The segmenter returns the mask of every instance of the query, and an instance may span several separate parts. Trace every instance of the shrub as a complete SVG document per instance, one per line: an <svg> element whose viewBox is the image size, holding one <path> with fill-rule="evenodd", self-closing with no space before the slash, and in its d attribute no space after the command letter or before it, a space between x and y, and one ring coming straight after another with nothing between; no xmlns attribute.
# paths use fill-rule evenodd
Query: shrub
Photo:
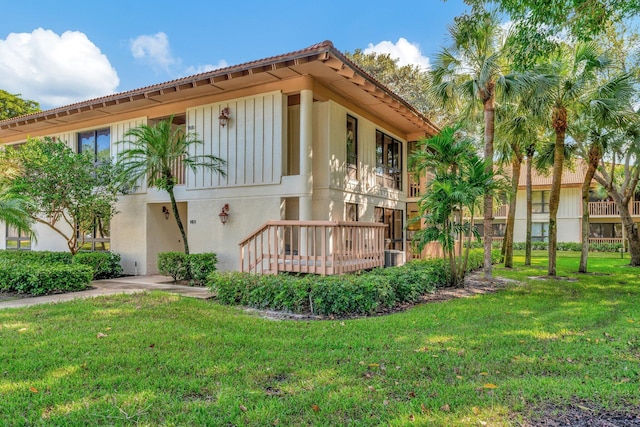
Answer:
<svg viewBox="0 0 640 427"><path fill-rule="evenodd" d="M344 315L369 314L404 303L419 301L421 296L434 291L435 287L445 287L449 282L448 264L441 259L414 260L402 266L383 269L379 268L371 271L339 276L256 275L236 272L222 273L214 272L208 276L207 283L211 290L217 294L218 301L223 304L242 305L265 309L282 310L300 313L309 312L326 315ZM483 250L470 251L469 268L474 269L483 266ZM492 251L492 257L496 262L499 257L499 251Z"/></svg>
<svg viewBox="0 0 640 427"><path fill-rule="evenodd" d="M185 254L181 252L163 252L158 254L158 269L161 274L171 276L174 281L189 280L196 284L206 284L207 276L216 270L217 258L216 253L190 254Z"/></svg>
<svg viewBox="0 0 640 427"><path fill-rule="evenodd" d="M198 254L189 254L187 258L189 262L190 270L191 275L189 279L200 285L206 283L207 276L211 273L216 271L217 257L216 253L202 253Z"/></svg>
<svg viewBox="0 0 640 427"><path fill-rule="evenodd" d="M0 250L0 260L9 261L16 261L24 263L49 264L55 263L70 264L72 263L72 256L70 252L33 251L22 251Z"/></svg>
<svg viewBox="0 0 640 427"><path fill-rule="evenodd" d="M56 292L64 292L81 290L87 288L93 276L93 271L90 266L77 264L46 264L3 262L0 265L0 280L2 280L2 287L8 290L35 295L41 295Z"/></svg>
<svg viewBox="0 0 640 427"><path fill-rule="evenodd" d="M158 254L158 267L160 274L171 276L174 281L183 280L187 279L187 267L186 254L179 252L162 252Z"/></svg>
<svg viewBox="0 0 640 427"><path fill-rule="evenodd" d="M120 262L121 258L120 255L110 252L78 252L73 258L73 264L89 265L93 271L93 279L95 280L113 278L122 276L123 271Z"/></svg>

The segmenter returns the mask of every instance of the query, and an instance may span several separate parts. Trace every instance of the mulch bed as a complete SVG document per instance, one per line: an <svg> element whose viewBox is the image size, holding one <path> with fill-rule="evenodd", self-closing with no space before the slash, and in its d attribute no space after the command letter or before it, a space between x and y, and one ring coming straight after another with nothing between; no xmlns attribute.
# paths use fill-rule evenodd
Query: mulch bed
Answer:
<svg viewBox="0 0 640 427"><path fill-rule="evenodd" d="M632 407L621 409L604 409L592 403L583 401L575 401L565 405L547 405L531 410L532 415L525 420L521 425L524 427L567 427L636 427L640 426L640 407Z"/></svg>

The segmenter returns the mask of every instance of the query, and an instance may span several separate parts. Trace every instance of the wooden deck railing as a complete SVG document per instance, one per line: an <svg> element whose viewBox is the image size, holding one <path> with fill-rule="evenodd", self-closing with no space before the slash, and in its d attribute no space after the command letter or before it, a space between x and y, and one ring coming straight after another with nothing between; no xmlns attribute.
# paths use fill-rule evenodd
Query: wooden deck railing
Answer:
<svg viewBox="0 0 640 427"><path fill-rule="evenodd" d="M243 240L240 244L241 271L265 274L275 274L282 272L312 273L323 275L335 275L384 266L384 238L385 224L375 223L332 221L309 221L281 220L267 222L259 229Z"/></svg>
<svg viewBox="0 0 640 427"><path fill-rule="evenodd" d="M173 176L175 180L175 185L185 185L185 174L184 159L183 155L181 158L173 160L170 165ZM152 181L150 177L150 182Z"/></svg>

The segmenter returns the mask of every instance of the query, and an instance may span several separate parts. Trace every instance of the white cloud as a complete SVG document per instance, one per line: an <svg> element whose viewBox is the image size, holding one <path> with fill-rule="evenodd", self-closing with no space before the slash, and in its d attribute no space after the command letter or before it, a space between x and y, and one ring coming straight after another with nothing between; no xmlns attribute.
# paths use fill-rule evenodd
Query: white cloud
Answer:
<svg viewBox="0 0 640 427"><path fill-rule="evenodd" d="M196 66L190 66L185 69L185 74L188 75L200 74L201 73L227 67L229 64L224 60L220 60L217 65L209 64L202 65Z"/></svg>
<svg viewBox="0 0 640 427"><path fill-rule="evenodd" d="M428 57L422 55L419 45L410 42L404 38L399 38L396 43L389 41L382 41L375 45L369 43L368 47L362 52L368 54L372 53L383 54L388 54L393 58L398 59L398 65L402 66L411 64L412 65L417 66L424 70L428 70L430 67L430 62Z"/></svg>
<svg viewBox="0 0 640 427"><path fill-rule="evenodd" d="M88 38L83 32L69 31L59 35L50 30L39 28L30 33L10 33L5 40L0 39L0 88L12 93L20 93L23 98L30 99L41 103L44 108L59 106L114 93L119 85L118 75L106 56Z"/></svg>
<svg viewBox="0 0 640 427"><path fill-rule="evenodd" d="M172 56L167 35L163 31L152 35L141 35L130 41L130 47L132 55L136 58L147 62L153 66L158 67L166 71L178 61Z"/></svg>
<svg viewBox="0 0 640 427"><path fill-rule="evenodd" d="M152 35L141 35L130 41L130 49L133 56L137 59L143 61L155 69L163 71L173 78L202 73L208 71L229 66L225 60L221 60L216 64L209 64L193 66L184 66L181 58L172 55L168 35L162 31Z"/></svg>

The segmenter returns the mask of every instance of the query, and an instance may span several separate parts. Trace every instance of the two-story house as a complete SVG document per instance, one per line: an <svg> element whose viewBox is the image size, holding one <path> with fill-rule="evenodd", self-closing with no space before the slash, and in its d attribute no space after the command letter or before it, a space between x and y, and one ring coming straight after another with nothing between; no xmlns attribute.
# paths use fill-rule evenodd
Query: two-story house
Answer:
<svg viewBox="0 0 640 427"><path fill-rule="evenodd" d="M226 160L226 176L199 169L195 174L178 164L174 168L181 181L176 193L180 214L185 220L191 252L217 252L220 270L247 270L274 263L292 266L322 268L321 273L348 271L325 269L341 262L343 266L357 258L379 263L380 250L406 251L407 202L409 187L407 156L409 143L438 131L428 118L356 66L327 41L302 50L82 102L0 122L0 144L21 144L29 137L54 137L78 151L94 150L97 155L116 158L126 131L141 124L150 124L174 115L174 123L197 133L204 142L195 154L212 154ZM151 274L157 272L156 260L158 252L183 250L180 233L169 211L169 196L142 183L130 194L119 196L118 213L111 222L85 238L86 249L109 249L120 254L126 274ZM4 226L0 227L0 249L66 250L65 242L45 227L37 225L37 243ZM380 236L384 249L377 243ZM331 261L321 258L329 254Z"/></svg>

